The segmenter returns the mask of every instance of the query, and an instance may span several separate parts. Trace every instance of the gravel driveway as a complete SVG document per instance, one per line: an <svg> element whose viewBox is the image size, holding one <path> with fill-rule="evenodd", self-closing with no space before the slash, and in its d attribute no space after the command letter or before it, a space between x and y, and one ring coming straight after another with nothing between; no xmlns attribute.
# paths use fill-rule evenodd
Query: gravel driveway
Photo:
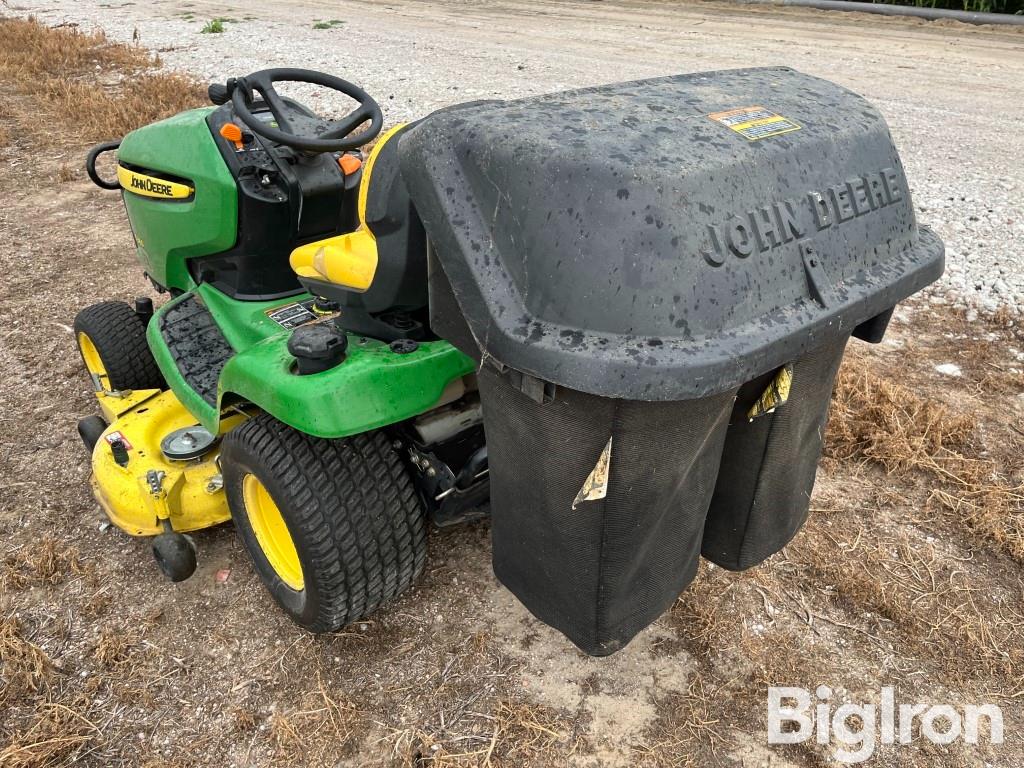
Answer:
<svg viewBox="0 0 1024 768"><path fill-rule="evenodd" d="M150 3L51 0L11 6L14 12L33 14L50 23L67 22L103 29L113 40L136 40L156 51L169 66L212 81L270 66L299 66L330 71L362 84L382 103L388 122L412 118L445 105L480 98L515 97L605 82L691 71L781 64L833 80L868 97L887 118L907 168L920 220L934 226L947 242L947 275L931 291L932 302L966 307L968 313L1006 311L1019 315L1024 297L1024 33L941 22L927 23L845 14L698 3L608 1L604 2L473 2L469 0L396 0L387 4L346 0L271 0L259 4L205 0L168 0ZM201 34L205 21L226 18L223 34Z"/></svg>

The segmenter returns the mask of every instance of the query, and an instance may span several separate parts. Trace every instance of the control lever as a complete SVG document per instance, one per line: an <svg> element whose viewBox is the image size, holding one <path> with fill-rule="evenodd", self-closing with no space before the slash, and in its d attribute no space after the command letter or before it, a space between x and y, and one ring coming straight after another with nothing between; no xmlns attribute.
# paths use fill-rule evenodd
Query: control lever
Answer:
<svg viewBox="0 0 1024 768"><path fill-rule="evenodd" d="M227 86L220 83L213 83L209 85L207 93L211 102L216 105L222 105L230 101L231 95Z"/></svg>

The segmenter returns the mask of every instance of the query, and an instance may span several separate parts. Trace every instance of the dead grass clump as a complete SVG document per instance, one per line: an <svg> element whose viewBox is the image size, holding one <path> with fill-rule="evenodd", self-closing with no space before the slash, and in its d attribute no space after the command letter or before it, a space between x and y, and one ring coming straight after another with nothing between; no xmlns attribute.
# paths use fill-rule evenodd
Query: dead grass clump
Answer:
<svg viewBox="0 0 1024 768"><path fill-rule="evenodd" d="M0 563L0 589L5 590L23 589L29 586L48 585L53 586L61 583L70 575L82 575L87 570L81 559L78 549L67 545L50 536L24 547L6 556Z"/></svg>
<svg viewBox="0 0 1024 768"><path fill-rule="evenodd" d="M143 676L150 670L143 662L159 662L161 657L160 648L145 640L146 634L162 620L163 612L161 608L155 608L144 613L127 617L115 625L110 623L101 629L99 638L92 650L92 659L105 669L114 671L120 670L129 672L128 678Z"/></svg>
<svg viewBox="0 0 1024 768"><path fill-rule="evenodd" d="M1019 562L1024 562L1024 488L1006 478L999 463L987 457L978 437L974 418L951 411L943 402L925 397L906 387L882 378L863 366L861 360L844 367L838 377L826 447L827 455L838 460L866 459L880 465L889 473L922 471L936 483L930 501L955 514L958 521L981 538L994 544ZM1007 455L1020 455L1021 451L1011 451Z"/></svg>
<svg viewBox="0 0 1024 768"><path fill-rule="evenodd" d="M916 657L928 659L941 668L946 680L970 685L972 690L989 683L994 693L1007 694L1005 680L1019 679L1024 661L1024 625L1021 614L1012 607L1017 598L1006 600L979 585L977 576L965 570L964 563L938 551L935 545L905 536L883 540L872 537L858 517L845 520L830 533L812 528L787 548L787 566L797 566L788 576L795 582L806 583L809 579L829 586L830 599L868 628L856 627L854 631L886 651L889 643L902 658ZM818 613L810 616L843 625Z"/></svg>
<svg viewBox="0 0 1024 768"><path fill-rule="evenodd" d="M7 768L40 768L47 766L73 764L87 746L100 739L100 732L97 726L88 719L89 701L82 695L63 702L46 701L37 706L32 721L25 727L13 733L7 745L0 749L0 766Z"/></svg>
<svg viewBox="0 0 1024 768"><path fill-rule="evenodd" d="M41 648L24 637L19 621L13 616L0 620L0 705L33 693L38 693L53 671L53 665L49 657Z"/></svg>
<svg viewBox="0 0 1024 768"><path fill-rule="evenodd" d="M268 721L270 738L279 760L287 764L334 764L339 757L351 751L356 742L356 726L361 720L358 709L349 701L336 698L329 694L319 673L317 677L317 691L312 692L304 706L271 715Z"/></svg>
<svg viewBox="0 0 1024 768"><path fill-rule="evenodd" d="M742 621L742 615L731 608L731 600L736 596L731 593L732 584L727 584L724 572L710 569L706 562L701 562L697 576L691 584L680 596L668 613L668 622L689 650L698 658L709 658L734 644Z"/></svg>
<svg viewBox="0 0 1024 768"><path fill-rule="evenodd" d="M722 726L723 704L732 694L723 687L712 687L706 684L702 675L697 673L693 678L685 693L671 693L657 703L659 717L650 734L651 743L635 747L636 756L646 764L671 768L689 768L708 764L707 755L715 757L729 745L729 736Z"/></svg>
<svg viewBox="0 0 1024 768"><path fill-rule="evenodd" d="M905 471L911 469L935 469L941 457L969 449L975 426L972 418L951 413L941 402L926 398L903 386L881 377L858 364L842 367L838 377L831 412L826 448L829 455L840 460L869 459L880 464L889 472Z"/></svg>
<svg viewBox="0 0 1024 768"><path fill-rule="evenodd" d="M18 74L23 79L34 77L58 77L82 74L90 70L110 71L115 70L131 71L147 67L154 63L148 53L141 49L109 42L101 30L83 34L76 26L48 27L33 18L26 19L5 18L0 21L0 67Z"/></svg>
<svg viewBox="0 0 1024 768"><path fill-rule="evenodd" d="M204 103L205 91L200 84L182 75L152 72L161 62L142 49L108 41L102 32L84 33L75 28L50 28L33 19L0 19L0 80L9 83L22 94L33 98L33 114L20 122L30 129L44 134L54 126L65 136L70 133L88 141L119 137L139 126Z"/></svg>
<svg viewBox="0 0 1024 768"><path fill-rule="evenodd" d="M480 726L458 736L439 739L436 735L421 731L417 733L405 758L414 765L430 766L434 768L464 768L468 766L550 766L564 764L570 756L581 751L585 745L579 729L574 727L572 719L549 707L505 698L497 702L490 713L474 712L468 714L468 718Z"/></svg>

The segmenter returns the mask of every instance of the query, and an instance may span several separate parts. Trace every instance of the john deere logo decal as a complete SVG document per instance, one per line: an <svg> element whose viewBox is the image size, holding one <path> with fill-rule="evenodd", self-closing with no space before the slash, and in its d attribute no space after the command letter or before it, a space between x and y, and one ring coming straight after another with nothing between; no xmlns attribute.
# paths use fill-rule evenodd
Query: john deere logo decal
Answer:
<svg viewBox="0 0 1024 768"><path fill-rule="evenodd" d="M829 228L841 225L852 220L905 200L902 177L895 168L889 167L877 171L854 177L822 189L810 190L801 195L732 214L719 223L707 226L700 253L708 264L715 267L722 266L729 255L742 259L757 253L763 253Z"/></svg>
<svg viewBox="0 0 1024 768"><path fill-rule="evenodd" d="M185 199L192 196L194 189L188 185L170 181L139 173L127 169L122 166L118 166L117 173L119 182L123 189L138 195L162 199Z"/></svg>

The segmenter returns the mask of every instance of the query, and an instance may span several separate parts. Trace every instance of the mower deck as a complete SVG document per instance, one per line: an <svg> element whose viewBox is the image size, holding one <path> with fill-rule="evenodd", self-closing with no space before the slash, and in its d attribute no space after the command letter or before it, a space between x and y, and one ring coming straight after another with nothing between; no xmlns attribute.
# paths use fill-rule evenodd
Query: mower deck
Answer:
<svg viewBox="0 0 1024 768"><path fill-rule="evenodd" d="M194 461L170 461L161 452L161 442L165 436L179 429L195 425L196 420L171 391L143 390L119 397L107 392L97 394L105 418L110 424L93 448L91 485L95 497L115 526L134 536L154 536L166 531L162 520L166 519L174 532L187 532L207 528L229 520L231 515L219 482L218 451L213 451ZM228 415L221 423L225 433L247 418L239 412ZM150 483L151 472L162 473L160 488L164 495L159 497L153 493ZM126 452L120 464L111 444L119 440Z"/></svg>

